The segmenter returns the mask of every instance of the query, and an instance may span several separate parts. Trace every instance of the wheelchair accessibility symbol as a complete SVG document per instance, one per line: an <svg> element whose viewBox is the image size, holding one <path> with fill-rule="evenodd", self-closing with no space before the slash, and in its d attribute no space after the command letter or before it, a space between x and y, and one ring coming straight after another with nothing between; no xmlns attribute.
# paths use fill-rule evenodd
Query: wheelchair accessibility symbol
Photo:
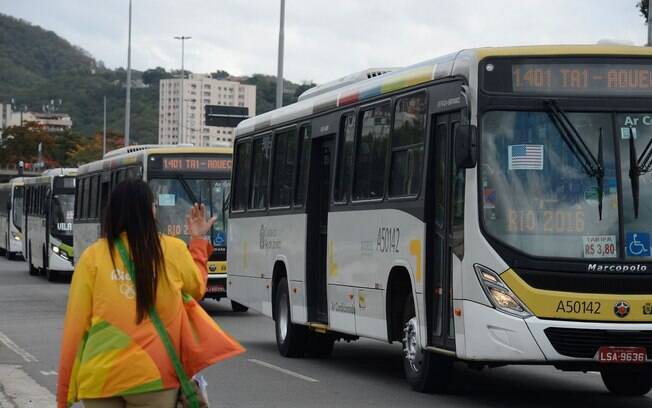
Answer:
<svg viewBox="0 0 652 408"><path fill-rule="evenodd" d="M641 232L628 232L626 235L626 248L628 256L632 256L643 257L650 256L650 234Z"/></svg>

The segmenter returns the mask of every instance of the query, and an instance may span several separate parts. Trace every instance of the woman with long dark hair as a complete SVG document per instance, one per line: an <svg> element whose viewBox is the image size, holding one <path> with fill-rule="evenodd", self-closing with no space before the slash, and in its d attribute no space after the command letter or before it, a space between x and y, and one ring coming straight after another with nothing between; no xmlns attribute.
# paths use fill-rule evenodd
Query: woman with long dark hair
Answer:
<svg viewBox="0 0 652 408"><path fill-rule="evenodd" d="M78 260L71 284L62 341L57 399L60 408L82 399L86 408L101 407L175 407L180 384L162 339L150 318L150 311L157 311L177 354L182 352L189 319L184 312L184 296L188 295L197 300L202 298L206 290L207 272L206 262L213 247L203 238L209 231L215 218L206 220L205 207L195 204L186 218L186 228L192 238L188 246L181 240L160 234L157 229L153 194L145 182L138 180L127 180L117 185L110 197L104 213L101 238L89 247ZM206 350L205 361L211 363L240 352L231 350L228 355L217 345ZM208 332L217 332L220 328L210 319ZM124 264L125 256L130 257L132 266Z"/></svg>

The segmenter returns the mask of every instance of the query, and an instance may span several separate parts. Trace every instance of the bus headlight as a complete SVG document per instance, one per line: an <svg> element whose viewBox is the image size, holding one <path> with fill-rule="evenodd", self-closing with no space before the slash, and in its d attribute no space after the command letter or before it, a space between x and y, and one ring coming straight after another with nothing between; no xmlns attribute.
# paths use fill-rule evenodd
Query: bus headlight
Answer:
<svg viewBox="0 0 652 408"><path fill-rule="evenodd" d="M17 241L20 241L21 239L21 237L16 233L12 231L11 234L13 239Z"/></svg>
<svg viewBox="0 0 652 408"><path fill-rule="evenodd" d="M522 318L531 317L531 313L495 272L488 268L475 263L474 267L477 276L486 295L495 308L505 313L513 315Z"/></svg>
<svg viewBox="0 0 652 408"><path fill-rule="evenodd" d="M66 252L62 250L57 246L53 245L51 245L52 252L59 256L60 257L65 260L68 260L69 258Z"/></svg>

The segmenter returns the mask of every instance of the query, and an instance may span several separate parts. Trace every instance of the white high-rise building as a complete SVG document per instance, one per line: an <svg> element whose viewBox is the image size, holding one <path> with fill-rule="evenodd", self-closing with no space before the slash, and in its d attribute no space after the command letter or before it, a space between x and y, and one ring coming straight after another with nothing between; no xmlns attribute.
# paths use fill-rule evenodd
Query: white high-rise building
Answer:
<svg viewBox="0 0 652 408"><path fill-rule="evenodd" d="M248 108L249 117L255 116L256 100L256 87L252 85L245 85L234 81L216 80L205 74L191 74L184 82L184 104L183 108L184 122L183 140L179 140L180 134L179 124L180 116L180 102L181 82L180 78L160 80L159 119L159 144L172 144L189 143L199 146L208 146L222 144L233 145L234 128L206 126L205 119L205 110L207 105L231 106Z"/></svg>

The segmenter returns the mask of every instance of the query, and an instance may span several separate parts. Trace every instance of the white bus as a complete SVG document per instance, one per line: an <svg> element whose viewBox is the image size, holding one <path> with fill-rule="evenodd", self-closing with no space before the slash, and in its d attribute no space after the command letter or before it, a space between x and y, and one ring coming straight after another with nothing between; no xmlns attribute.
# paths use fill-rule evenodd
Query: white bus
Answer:
<svg viewBox="0 0 652 408"><path fill-rule="evenodd" d="M124 147L107 153L102 160L80 166L77 177L76 207L74 226L75 247L79 254L100 237L102 212L110 193L117 183L126 179L142 179L149 184L154 194L157 207L157 219L161 232L181 239L188 242L190 237L185 229L185 217L194 202L203 203L217 220L210 234L211 243L215 249L208 262L209 277L206 297L218 300L227 296L226 278L227 274L226 254L227 250L226 234L228 223L225 214L225 203L229 195L232 158L232 149L224 147L207 147L147 145ZM243 313L248 309L236 302L232 302L232 310Z"/></svg>
<svg viewBox="0 0 652 408"><path fill-rule="evenodd" d="M278 348L284 356L329 355L334 339L364 337L402 344L406 379L418 391L445 391L454 361L468 362L473 368L509 364L549 364L564 370L600 372L607 388L615 394L642 395L652 388L652 267L650 253L652 216L652 48L609 46L539 46L466 50L375 77L354 75L305 93L297 103L244 121L236 129L235 156L229 232L229 294L238 301L275 319Z"/></svg>
<svg viewBox="0 0 652 408"><path fill-rule="evenodd" d="M55 281L62 275L71 275L73 270L73 230L72 226L74 209L75 177L76 169L70 168L47 169L40 177L24 178L25 197L24 204L23 230L25 250L25 258L28 263L30 275L36 275L40 272L44 274L49 281Z"/></svg>
<svg viewBox="0 0 652 408"><path fill-rule="evenodd" d="M0 183L0 251L4 252L7 259L14 259L18 256L22 256L23 251L22 238L22 228L24 188L23 177L11 179L8 183Z"/></svg>

